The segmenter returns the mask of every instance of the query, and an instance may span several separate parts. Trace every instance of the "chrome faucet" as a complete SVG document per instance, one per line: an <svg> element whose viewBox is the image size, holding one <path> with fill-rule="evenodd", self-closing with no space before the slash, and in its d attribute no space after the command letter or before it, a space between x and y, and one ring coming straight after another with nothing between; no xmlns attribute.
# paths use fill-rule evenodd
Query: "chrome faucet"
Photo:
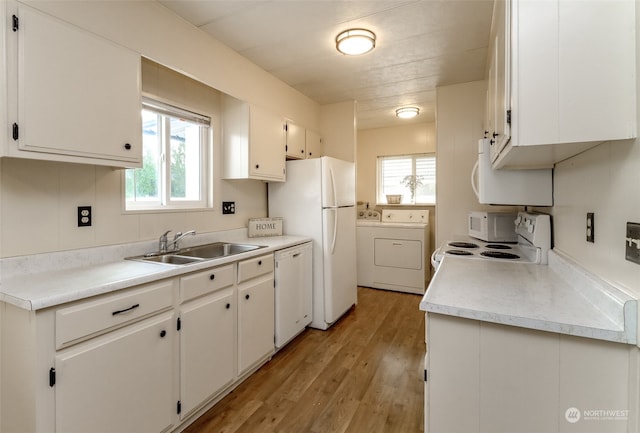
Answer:
<svg viewBox="0 0 640 433"><path fill-rule="evenodd" d="M168 250L168 243L167 236L171 231L172 230L167 230L164 234L160 236L159 241L159 245L158 249L159 253L166 253Z"/></svg>
<svg viewBox="0 0 640 433"><path fill-rule="evenodd" d="M174 235L172 251L176 251L179 250L179 241L183 238L188 235L195 235L197 231L193 230L190 230L184 233L178 232Z"/></svg>

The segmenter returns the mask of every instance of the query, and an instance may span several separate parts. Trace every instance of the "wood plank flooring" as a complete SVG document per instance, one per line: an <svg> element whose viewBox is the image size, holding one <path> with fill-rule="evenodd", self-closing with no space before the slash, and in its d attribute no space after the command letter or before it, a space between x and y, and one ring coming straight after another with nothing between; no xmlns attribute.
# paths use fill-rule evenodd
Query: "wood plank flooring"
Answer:
<svg viewBox="0 0 640 433"><path fill-rule="evenodd" d="M190 433L276 433L367 433L382 432L407 433L423 431L424 312L419 311L420 296L365 288L358 288L358 306L327 331L308 329L278 353L271 360L184 431Z"/></svg>

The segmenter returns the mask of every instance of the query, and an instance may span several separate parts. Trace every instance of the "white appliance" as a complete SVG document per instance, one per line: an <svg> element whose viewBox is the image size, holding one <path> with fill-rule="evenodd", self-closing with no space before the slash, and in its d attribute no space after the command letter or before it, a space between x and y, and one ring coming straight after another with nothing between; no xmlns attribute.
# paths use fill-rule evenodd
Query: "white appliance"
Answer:
<svg viewBox="0 0 640 433"><path fill-rule="evenodd" d="M275 293L275 345L278 350L301 332L312 322L312 242L307 243L276 251L274 255L275 267L274 277Z"/></svg>
<svg viewBox="0 0 640 433"><path fill-rule="evenodd" d="M481 240L489 242L517 242L518 238L515 228L516 213L499 212L473 211L468 214L468 235Z"/></svg>
<svg viewBox="0 0 640 433"><path fill-rule="evenodd" d="M505 169L495 170L491 167L490 154L490 143L488 139L480 139L478 145L478 158L471 175L471 184L480 204L509 205L553 206L553 186L552 169L532 169L510 170Z"/></svg>
<svg viewBox="0 0 640 433"><path fill-rule="evenodd" d="M523 212L518 212L513 226L519 240L516 244L507 243L487 242L466 236L461 236L445 242L432 254L431 262L436 271L441 263L448 255L480 260L498 260L516 263L525 263L548 264L548 253L552 246L551 237L551 221L550 216L546 214Z"/></svg>
<svg viewBox="0 0 640 433"><path fill-rule="evenodd" d="M283 217L283 232L287 234L309 236L313 241L313 316L310 326L319 329L326 329L357 303L356 263L355 204L355 163L327 157L313 159L286 161L286 183L269 183L268 189L269 201L269 215L273 217Z"/></svg>
<svg viewBox="0 0 640 433"><path fill-rule="evenodd" d="M429 233L428 228L429 210L405 210L383 209L381 216L381 220L373 219L369 213L359 214L356 228L357 236L357 281L359 286L363 286L409 293L424 294L430 275L430 268L428 264Z"/></svg>

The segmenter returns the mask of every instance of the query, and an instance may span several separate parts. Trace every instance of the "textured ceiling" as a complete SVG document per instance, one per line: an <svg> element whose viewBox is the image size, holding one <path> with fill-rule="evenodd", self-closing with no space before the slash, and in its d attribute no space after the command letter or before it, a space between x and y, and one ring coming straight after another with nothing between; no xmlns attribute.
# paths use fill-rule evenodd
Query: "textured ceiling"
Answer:
<svg viewBox="0 0 640 433"><path fill-rule="evenodd" d="M358 129L399 125L409 122L435 121L435 87L484 79L493 0L264 0L260 1L240 0L159 0L163 5L302 93L321 104L356 100ZM343 56L335 50L335 36L340 32L353 27L371 29L377 36L376 48L370 53L355 57ZM404 105L420 106L421 115L410 121L395 118L395 109Z"/></svg>

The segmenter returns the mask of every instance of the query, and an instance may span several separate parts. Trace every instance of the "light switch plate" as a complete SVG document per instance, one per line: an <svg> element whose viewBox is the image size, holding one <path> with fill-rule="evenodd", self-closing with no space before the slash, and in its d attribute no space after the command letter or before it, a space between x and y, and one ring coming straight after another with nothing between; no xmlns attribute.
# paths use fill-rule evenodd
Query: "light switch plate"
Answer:
<svg viewBox="0 0 640 433"><path fill-rule="evenodd" d="M229 202L223 201L222 204L222 214L235 214L235 202Z"/></svg>
<svg viewBox="0 0 640 433"><path fill-rule="evenodd" d="M627 222L626 229L626 244L625 256L626 260L633 262L640 265L640 223Z"/></svg>

